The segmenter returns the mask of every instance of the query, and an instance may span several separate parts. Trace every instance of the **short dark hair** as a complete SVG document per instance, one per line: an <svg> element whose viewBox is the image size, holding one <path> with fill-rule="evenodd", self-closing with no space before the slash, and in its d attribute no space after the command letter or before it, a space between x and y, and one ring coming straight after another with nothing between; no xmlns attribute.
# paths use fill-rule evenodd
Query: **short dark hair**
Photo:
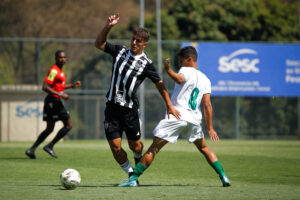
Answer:
<svg viewBox="0 0 300 200"><path fill-rule="evenodd" d="M143 38L145 42L149 42L148 41L150 37L150 33L145 28L139 27L140 28L136 28L133 32L133 35L137 35Z"/></svg>
<svg viewBox="0 0 300 200"><path fill-rule="evenodd" d="M58 57L60 53L65 53L65 51L63 50L57 50L55 53L55 58L59 58Z"/></svg>
<svg viewBox="0 0 300 200"><path fill-rule="evenodd" d="M183 47L182 50L181 48L177 54L177 56L178 56L185 59L189 57L192 57L194 61L197 61L198 54L196 50L193 46L185 46L187 47Z"/></svg>

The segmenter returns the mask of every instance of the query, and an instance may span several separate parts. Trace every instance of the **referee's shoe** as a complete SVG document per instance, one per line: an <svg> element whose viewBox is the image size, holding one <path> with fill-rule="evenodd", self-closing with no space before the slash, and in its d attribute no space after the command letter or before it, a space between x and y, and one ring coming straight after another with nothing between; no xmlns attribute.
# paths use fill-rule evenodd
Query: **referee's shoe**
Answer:
<svg viewBox="0 0 300 200"><path fill-rule="evenodd" d="M34 151L35 150L29 149L27 150L26 150L25 154L31 159L36 159L36 157Z"/></svg>
<svg viewBox="0 0 300 200"><path fill-rule="evenodd" d="M55 153L52 148L51 148L47 145L43 147L43 150L47 152L48 153L50 153L48 154L55 158L59 157L55 154Z"/></svg>

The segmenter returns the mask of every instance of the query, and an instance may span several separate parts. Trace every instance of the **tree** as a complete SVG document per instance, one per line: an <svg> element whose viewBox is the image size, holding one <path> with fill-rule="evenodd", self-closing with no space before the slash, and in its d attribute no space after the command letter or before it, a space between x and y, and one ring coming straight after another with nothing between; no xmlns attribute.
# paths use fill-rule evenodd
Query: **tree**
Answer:
<svg viewBox="0 0 300 200"><path fill-rule="evenodd" d="M106 22L108 16L118 11L121 16L121 22L118 28L122 28L127 27L131 17L139 15L138 6L134 1L110 0L104 0L100 1L96 0L79 1L67 0L55 0L51 1L45 0L4 0L0 2L0 37L12 37L63 38L95 38L98 33ZM4 43L0 45L0 62L5 62L7 67L15 73L6 73L7 76L12 74L12 77L0 80L0 83L5 84L11 83L20 84L36 84L36 76L31 73L36 71L36 59L37 51L35 43L14 42L16 43ZM41 48L43 52L49 52L52 57L55 51L59 48L66 50L73 62L82 57L83 50L80 46L64 44L65 45L57 44L53 49L53 43L42 43ZM45 74L49 67L53 63L53 59L47 59L48 63L42 63L42 74ZM45 60L42 54L42 62ZM123 38L120 34L118 39Z"/></svg>
<svg viewBox="0 0 300 200"><path fill-rule="evenodd" d="M163 37L169 39L174 39L204 41L251 41L284 42L292 42L299 41L298 18L297 1L261 0L191 0L189 1L179 0L173 3L169 9L161 13L167 12L166 16L171 16L173 20L162 20L162 27L166 28L163 31ZM250 137L254 138L263 135L274 137L279 134L286 135L296 135L297 123L295 120L297 116L296 110L297 104L296 98L241 98L241 107L240 130L245 137ZM220 132L223 137L230 137L231 133L234 129L233 123L235 119L233 111L235 109L234 98L213 98L214 106L216 109L217 120L215 124L216 128ZM147 25L154 36L156 34L155 15L147 21ZM178 31L180 34L173 34L173 30Z"/></svg>
<svg viewBox="0 0 300 200"><path fill-rule="evenodd" d="M290 41L290 42L299 40L297 1L262 0L191 0L187 1L179 0L172 3L171 7L162 12L162 30L164 39L204 40L223 41ZM147 20L147 26L155 36L155 15Z"/></svg>

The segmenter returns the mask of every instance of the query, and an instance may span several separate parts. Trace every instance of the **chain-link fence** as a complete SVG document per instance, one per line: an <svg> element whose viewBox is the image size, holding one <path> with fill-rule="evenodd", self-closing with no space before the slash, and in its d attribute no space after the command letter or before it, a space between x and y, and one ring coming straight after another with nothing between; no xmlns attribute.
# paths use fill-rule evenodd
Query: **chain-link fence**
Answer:
<svg viewBox="0 0 300 200"><path fill-rule="evenodd" d="M82 89L66 90L71 97L68 101L64 101L65 106L70 112L73 124L73 128L69 135L70 139L100 139L105 138L103 125L105 104L106 100L105 96L110 84L112 60L110 56L96 49L93 44L94 39L46 39L6 38L0 38L0 102L4 99L6 94L17 95L24 86L33 85L38 89L30 89L25 91L37 94L32 97L42 102L44 93L41 90L41 86L47 73L51 66L55 63L54 56L55 51L60 49L65 50L68 60L63 69L65 73L68 83L78 80L82 82ZM214 127L221 138L254 139L276 139L280 138L289 139L294 139L299 137L299 98L294 98L276 97L272 98L224 97L218 97L212 96ZM154 85L150 80L146 80L144 86L144 103L140 109L144 109L144 134L145 138L152 138L152 131L158 122L164 117L165 109L165 105ZM178 70L177 61L175 56L181 45L181 41L163 41L162 46L163 58L170 57L174 71ZM148 46L145 51L149 58L158 66L156 41L150 41ZM175 83L164 73L161 75L168 91L171 93ZM117 44L129 45L129 41L118 40L110 42ZM5 120L5 114L2 114L0 120ZM6 112L3 107L0 112Z"/></svg>

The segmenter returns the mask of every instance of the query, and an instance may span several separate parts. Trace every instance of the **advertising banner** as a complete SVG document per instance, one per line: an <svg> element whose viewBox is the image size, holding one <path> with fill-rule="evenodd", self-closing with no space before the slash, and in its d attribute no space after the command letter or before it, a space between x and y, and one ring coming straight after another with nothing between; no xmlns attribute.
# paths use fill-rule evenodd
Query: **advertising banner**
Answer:
<svg viewBox="0 0 300 200"><path fill-rule="evenodd" d="M194 46L198 52L198 68L211 80L212 88L212 95L217 96L240 96L271 97L275 96L296 97L300 97L300 45L296 44L277 44L255 43L213 43L208 42L190 43L182 43L182 47L187 46Z"/></svg>

